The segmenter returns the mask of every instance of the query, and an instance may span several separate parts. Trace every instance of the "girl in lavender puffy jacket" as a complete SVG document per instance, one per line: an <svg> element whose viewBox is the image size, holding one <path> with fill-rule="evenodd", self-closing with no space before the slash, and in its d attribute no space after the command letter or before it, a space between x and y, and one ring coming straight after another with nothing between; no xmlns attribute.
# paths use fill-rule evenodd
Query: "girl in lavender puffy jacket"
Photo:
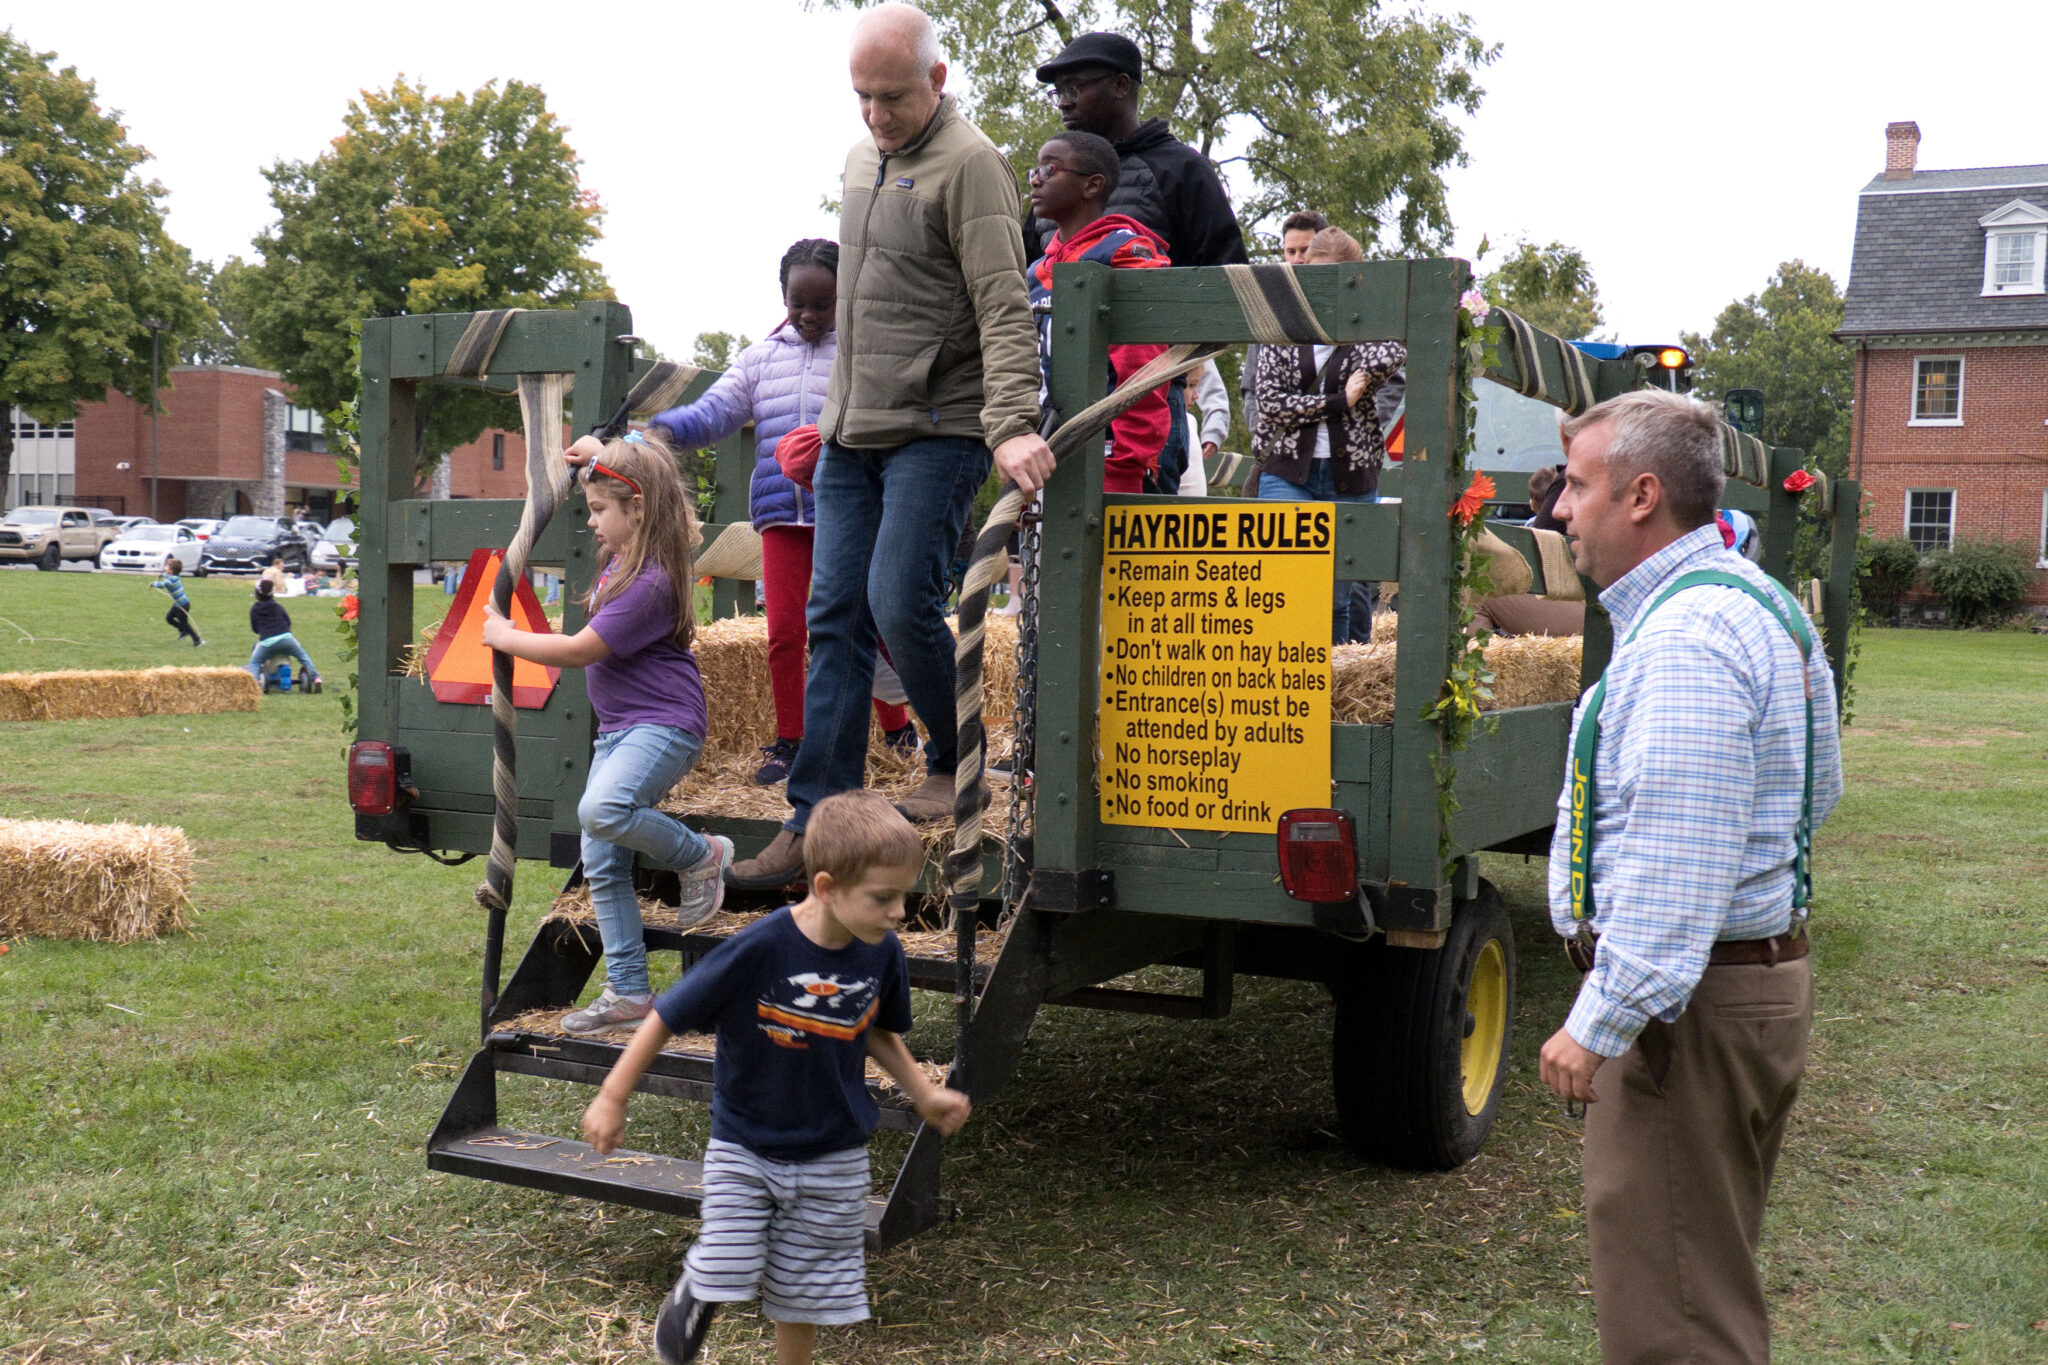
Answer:
<svg viewBox="0 0 2048 1365"><path fill-rule="evenodd" d="M754 780L765 786L785 779L803 734L807 635L805 614L812 574L813 498L783 475L773 453L778 443L794 427L815 423L824 402L836 348L835 331L837 244L821 238L795 242L780 261L780 279L788 318L766 338L744 350L735 364L696 402L659 414L649 425L664 428L674 449L703 448L754 422L757 460L750 487L750 521L761 535L769 665L778 736ZM875 707L889 744L905 750L916 746L916 734L905 707L876 698Z"/></svg>

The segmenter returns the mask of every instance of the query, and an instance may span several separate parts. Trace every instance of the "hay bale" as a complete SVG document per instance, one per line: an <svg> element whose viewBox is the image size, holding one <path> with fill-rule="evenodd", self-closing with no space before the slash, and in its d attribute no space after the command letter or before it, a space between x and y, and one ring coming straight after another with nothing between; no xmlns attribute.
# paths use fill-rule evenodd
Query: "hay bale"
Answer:
<svg viewBox="0 0 2048 1365"><path fill-rule="evenodd" d="M0 720L54 720L95 719L258 710L262 696L260 685L245 669L226 667L198 668L167 667L142 670L80 670L0 674Z"/></svg>
<svg viewBox="0 0 2048 1365"><path fill-rule="evenodd" d="M704 765L718 758L745 758L758 767L757 750L777 739L767 655L767 628L762 616L738 616L715 621L696 630L693 649L704 685L709 715ZM986 625L984 653L985 722L989 730L991 752L1004 751L1014 706L1016 627L1013 617L989 617Z"/></svg>
<svg viewBox="0 0 2048 1365"><path fill-rule="evenodd" d="M127 943L184 927L195 855L183 831L175 826L0 820L0 885L8 889L0 899L0 936L23 935Z"/></svg>
<svg viewBox="0 0 2048 1365"><path fill-rule="evenodd" d="M1583 637L1494 637L1485 647L1485 660L1495 676L1493 699L1481 708L1490 710L1578 699ZM1333 650L1332 717L1337 724L1386 724L1394 719L1396 643L1380 640L1377 619L1373 644L1337 647Z"/></svg>

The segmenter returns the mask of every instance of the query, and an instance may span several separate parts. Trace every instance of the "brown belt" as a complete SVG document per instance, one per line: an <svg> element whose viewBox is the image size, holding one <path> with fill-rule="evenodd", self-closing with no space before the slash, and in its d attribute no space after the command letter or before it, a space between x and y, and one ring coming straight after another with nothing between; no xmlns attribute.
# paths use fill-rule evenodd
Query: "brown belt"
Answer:
<svg viewBox="0 0 2048 1365"><path fill-rule="evenodd" d="M1804 925L1779 936L1761 939L1720 941L1713 945L1708 958L1708 966L1739 965L1773 965L1806 957L1810 952L1810 941ZM1582 972L1590 972L1594 960L1592 946L1579 939L1565 939L1565 946L1572 963Z"/></svg>

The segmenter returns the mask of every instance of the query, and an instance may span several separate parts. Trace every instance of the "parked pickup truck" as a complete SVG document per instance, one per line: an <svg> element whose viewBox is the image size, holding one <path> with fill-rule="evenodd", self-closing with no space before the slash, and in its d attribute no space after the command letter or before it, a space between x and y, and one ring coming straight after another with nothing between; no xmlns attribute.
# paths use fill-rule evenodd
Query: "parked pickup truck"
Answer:
<svg viewBox="0 0 2048 1365"><path fill-rule="evenodd" d="M102 549L119 535L118 525L96 523L91 512L82 508L58 506L27 506L15 508L0 518L0 561L33 561L40 570L56 571L65 559L96 562Z"/></svg>

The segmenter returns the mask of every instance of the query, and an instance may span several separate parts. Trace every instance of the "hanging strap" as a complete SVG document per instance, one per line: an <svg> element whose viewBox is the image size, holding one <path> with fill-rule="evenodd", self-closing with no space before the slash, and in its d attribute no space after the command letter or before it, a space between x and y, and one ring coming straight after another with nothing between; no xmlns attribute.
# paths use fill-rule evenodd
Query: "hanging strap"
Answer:
<svg viewBox="0 0 2048 1365"><path fill-rule="evenodd" d="M1814 701L1806 664L1813 650L1813 636L1790 593L1774 581L1770 594L1739 575L1717 570L1698 570L1682 575L1652 601L1637 618L1623 644L1631 643L1651 614L1677 593L1696 586L1723 586L1743 591L1765 606L1798 644L1802 660L1802 680L1805 697L1805 771L1801 810L1797 826L1793 911L1797 920L1808 907L1811 888L1810 848L1812 825L1814 751ZM1572 918L1587 934L1595 911L1592 883L1593 826L1596 797L1595 766L1599 733L1599 712L1605 696L1605 672L1586 699L1570 758L1570 874L1568 888Z"/></svg>

